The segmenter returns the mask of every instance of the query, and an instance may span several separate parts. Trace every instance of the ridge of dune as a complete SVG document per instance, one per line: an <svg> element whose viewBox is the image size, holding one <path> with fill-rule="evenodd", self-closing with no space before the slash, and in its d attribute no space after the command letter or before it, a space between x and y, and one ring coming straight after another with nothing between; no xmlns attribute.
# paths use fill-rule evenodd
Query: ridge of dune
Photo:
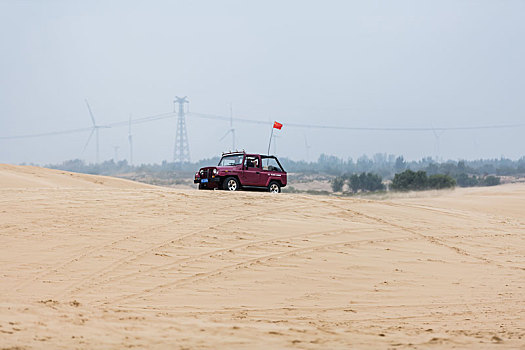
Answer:
<svg viewBox="0 0 525 350"><path fill-rule="evenodd" d="M108 176L84 174L35 166L20 165L0 164L0 189L17 188L30 188L34 189L43 188L82 188L86 189L105 188L119 188L123 189L142 188L153 188L154 186L123 179Z"/></svg>

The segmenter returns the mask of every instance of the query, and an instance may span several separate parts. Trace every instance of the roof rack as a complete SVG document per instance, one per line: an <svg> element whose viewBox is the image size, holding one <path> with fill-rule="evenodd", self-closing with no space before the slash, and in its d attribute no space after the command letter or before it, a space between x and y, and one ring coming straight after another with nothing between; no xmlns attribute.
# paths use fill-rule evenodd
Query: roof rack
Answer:
<svg viewBox="0 0 525 350"><path fill-rule="evenodd" d="M222 152L222 156L232 154L246 154L245 150L244 149L241 151L237 151L239 150L234 151Z"/></svg>

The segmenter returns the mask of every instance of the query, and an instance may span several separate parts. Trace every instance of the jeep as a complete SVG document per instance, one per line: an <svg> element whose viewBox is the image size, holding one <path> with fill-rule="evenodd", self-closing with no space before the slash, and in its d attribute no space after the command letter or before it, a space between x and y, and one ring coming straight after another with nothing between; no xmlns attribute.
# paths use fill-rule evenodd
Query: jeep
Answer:
<svg viewBox="0 0 525 350"><path fill-rule="evenodd" d="M265 189L270 192L275 193L281 192L281 188L286 186L287 182L287 174L276 157L271 155L247 154L244 152L234 152L224 153L217 167L203 167L195 174L194 183L199 184L199 189L222 189L230 191L236 191L242 189Z"/></svg>

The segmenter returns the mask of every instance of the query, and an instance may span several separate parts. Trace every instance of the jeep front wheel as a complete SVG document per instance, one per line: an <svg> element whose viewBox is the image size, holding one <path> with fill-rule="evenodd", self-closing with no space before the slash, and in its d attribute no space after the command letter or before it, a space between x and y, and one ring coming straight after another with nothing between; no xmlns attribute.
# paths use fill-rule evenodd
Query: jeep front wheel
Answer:
<svg viewBox="0 0 525 350"><path fill-rule="evenodd" d="M281 187L279 183L275 181L271 181L268 187L269 192L272 193L280 193L281 191Z"/></svg>
<svg viewBox="0 0 525 350"><path fill-rule="evenodd" d="M228 177L224 182L223 185L223 189L229 191L235 191L239 190L240 186L239 182L236 178L232 177Z"/></svg>

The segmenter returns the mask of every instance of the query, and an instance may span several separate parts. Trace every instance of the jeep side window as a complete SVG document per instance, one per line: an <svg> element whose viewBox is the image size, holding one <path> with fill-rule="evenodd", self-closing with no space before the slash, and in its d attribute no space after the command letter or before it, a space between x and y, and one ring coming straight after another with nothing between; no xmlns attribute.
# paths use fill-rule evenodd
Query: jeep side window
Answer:
<svg viewBox="0 0 525 350"><path fill-rule="evenodd" d="M254 156L247 156L245 160L245 167L248 168L258 168L259 166L259 161L258 157Z"/></svg>
<svg viewBox="0 0 525 350"><path fill-rule="evenodd" d="M272 158L268 157L263 160L263 170L270 171L279 172L283 172L283 170L278 163L275 158Z"/></svg>

